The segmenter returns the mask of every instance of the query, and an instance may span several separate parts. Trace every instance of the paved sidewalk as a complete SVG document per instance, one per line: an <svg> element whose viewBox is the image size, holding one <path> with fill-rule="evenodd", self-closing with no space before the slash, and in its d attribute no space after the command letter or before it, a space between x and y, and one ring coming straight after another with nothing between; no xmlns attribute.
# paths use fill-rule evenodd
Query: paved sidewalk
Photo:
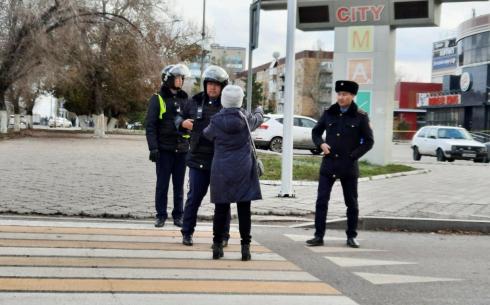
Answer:
<svg viewBox="0 0 490 305"><path fill-rule="evenodd" d="M150 218L154 213L153 201L155 178L154 165L148 161L146 141L143 136L111 136L104 139L96 139L88 135L64 138L59 136L53 137L34 137L0 141L0 213L110 217ZM421 169L429 169L429 173L385 179L360 182L359 187L361 216L417 217L474 220L490 220L490 165L459 161L452 163L438 163L432 158L423 158L421 162L411 162L408 144L394 145L394 161L408 164ZM296 198L278 198L279 186L262 184L264 200L253 203L253 214L260 215L290 216L312 218L315 204L317 186L314 182L295 186ZM328 219L343 217L345 210L340 186L335 184ZM210 219L214 208L207 196L199 213L202 219Z"/></svg>

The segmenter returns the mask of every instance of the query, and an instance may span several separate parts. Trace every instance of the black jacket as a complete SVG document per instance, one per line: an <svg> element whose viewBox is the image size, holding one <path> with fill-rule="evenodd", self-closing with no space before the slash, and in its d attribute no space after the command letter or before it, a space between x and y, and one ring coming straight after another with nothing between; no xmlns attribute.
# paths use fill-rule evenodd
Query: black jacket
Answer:
<svg viewBox="0 0 490 305"><path fill-rule="evenodd" d="M181 89L174 95L167 86L162 86L159 93L163 99L166 106L166 111L163 115L161 120L159 117L160 113L160 105L158 96L156 94L151 97L148 108L146 120L146 135L148 146L150 151L156 149L163 151L171 151L179 153L184 153L188 152L189 146L188 140L185 136L185 132L176 128L175 124L175 120L188 97L187 93Z"/></svg>
<svg viewBox="0 0 490 305"><path fill-rule="evenodd" d="M337 103L325 110L323 114L312 131L312 135L313 141L319 149L322 143L326 143L331 147L330 154L324 156L319 174L335 177L359 177L359 170L357 160L371 149L374 143L373 134L367 113L359 109L353 101L346 113L342 113ZM321 137L326 130L326 135L325 140Z"/></svg>
<svg viewBox="0 0 490 305"><path fill-rule="evenodd" d="M192 97L185 105L182 111L182 118L176 120L176 122L188 119L194 119L193 128L191 132L190 144L190 148L187 160L187 165L190 167L205 170L210 170L214 151L214 143L203 136L203 130L209 125L211 118L222 109L220 98L214 101L210 101L209 97L203 92L201 92Z"/></svg>

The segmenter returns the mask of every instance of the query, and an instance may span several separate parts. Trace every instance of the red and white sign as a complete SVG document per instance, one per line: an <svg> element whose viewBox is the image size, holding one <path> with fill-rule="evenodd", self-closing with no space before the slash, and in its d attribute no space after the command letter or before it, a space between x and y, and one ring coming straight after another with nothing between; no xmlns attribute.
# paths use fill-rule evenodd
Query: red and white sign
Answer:
<svg viewBox="0 0 490 305"><path fill-rule="evenodd" d="M417 107L431 106L452 105L457 105L461 104L461 95L457 94L451 95L440 95L432 96L429 94L423 93L419 93L418 96L417 103Z"/></svg>
<svg viewBox="0 0 490 305"><path fill-rule="evenodd" d="M343 23L350 22L354 23L358 22L379 21L381 20L381 17L385 7L384 5L364 5L366 6L339 7L336 12L336 17L337 21Z"/></svg>

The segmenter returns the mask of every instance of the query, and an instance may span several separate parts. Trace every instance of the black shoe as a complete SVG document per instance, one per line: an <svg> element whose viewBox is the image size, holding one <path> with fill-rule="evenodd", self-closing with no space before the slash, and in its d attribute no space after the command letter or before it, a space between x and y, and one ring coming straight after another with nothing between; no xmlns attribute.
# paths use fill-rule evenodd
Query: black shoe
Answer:
<svg viewBox="0 0 490 305"><path fill-rule="evenodd" d="M173 222L176 227L182 227L183 222L181 218L176 218L178 219L174 219Z"/></svg>
<svg viewBox="0 0 490 305"><path fill-rule="evenodd" d="M212 247L213 251L213 259L219 259L223 257L224 255L223 248L223 244L221 243L214 243Z"/></svg>
<svg viewBox="0 0 490 305"><path fill-rule="evenodd" d="M323 238L317 237L315 235L315 237L311 239L306 241L306 244L309 246L320 246L324 245L324 243Z"/></svg>
<svg viewBox="0 0 490 305"><path fill-rule="evenodd" d="M241 260L243 261L247 261L251 260L250 245L248 244L243 244L245 245L241 245L241 252L242 256Z"/></svg>
<svg viewBox="0 0 490 305"><path fill-rule="evenodd" d="M228 245L228 239L224 238L226 239L223 239L222 243L223 247L227 247Z"/></svg>
<svg viewBox="0 0 490 305"><path fill-rule="evenodd" d="M194 245L193 244L192 236L190 235L184 235L182 241L183 245L190 246Z"/></svg>
<svg viewBox="0 0 490 305"><path fill-rule="evenodd" d="M156 218L154 226L157 227L162 227L165 225L165 221L167 220L160 218Z"/></svg>
<svg viewBox="0 0 490 305"><path fill-rule="evenodd" d="M354 238L348 238L346 242L347 246L354 248L359 248L360 246L359 242Z"/></svg>

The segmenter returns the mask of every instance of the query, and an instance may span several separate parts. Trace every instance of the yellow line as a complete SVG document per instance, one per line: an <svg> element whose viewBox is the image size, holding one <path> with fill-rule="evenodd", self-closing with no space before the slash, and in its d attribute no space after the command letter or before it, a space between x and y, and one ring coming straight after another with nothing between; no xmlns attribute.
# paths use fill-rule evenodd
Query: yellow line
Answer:
<svg viewBox="0 0 490 305"><path fill-rule="evenodd" d="M0 232L9 233L34 233L57 234L85 234L102 235L135 236L153 236L176 237L182 237L181 232L177 230L142 229L128 229L106 228L90 228L68 227L55 227L33 226L0 226ZM211 231L196 231L193 235L196 237L212 237L213 235ZM230 232L230 235L234 238L240 238L239 234L236 232Z"/></svg>
<svg viewBox="0 0 490 305"><path fill-rule="evenodd" d="M176 268L199 269L218 269L251 270L292 271L302 271L299 267L288 261L258 261L254 260L246 262L227 260L200 260L194 259L190 260L186 259L159 259L147 258L143 259L133 258L104 258L98 257L86 258L64 257L34 257L12 256L0 256L0 266L45 266L68 267L84 267L101 268L105 267L114 268Z"/></svg>
<svg viewBox="0 0 490 305"><path fill-rule="evenodd" d="M0 239L0 247L31 247L54 248L80 248L103 249L121 249L154 250L177 251L210 251L210 244L196 244L191 247L186 246L179 243L137 242L122 242L100 241L82 241L60 240L39 240L35 239L31 240L27 239ZM271 253L270 250L262 246L252 245L251 248L253 252L262 253ZM241 252L240 245L230 245L224 250L232 252Z"/></svg>
<svg viewBox="0 0 490 305"><path fill-rule="evenodd" d="M51 291L62 292L139 292L162 293L236 293L259 294L309 294L332 295L340 294L337 290L327 284L319 282L292 282L258 281L208 280L204 281L188 280L131 280L109 279L42 279L20 278L2 278L0 281L0 291L40 291L47 292Z"/></svg>

